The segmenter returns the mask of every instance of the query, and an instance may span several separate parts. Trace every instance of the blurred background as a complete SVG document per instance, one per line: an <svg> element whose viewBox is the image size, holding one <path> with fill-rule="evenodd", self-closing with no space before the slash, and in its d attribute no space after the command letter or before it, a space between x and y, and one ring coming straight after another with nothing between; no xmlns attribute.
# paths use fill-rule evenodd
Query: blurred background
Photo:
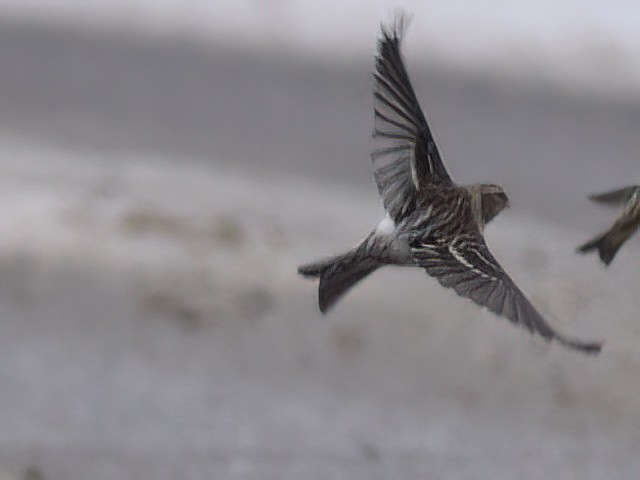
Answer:
<svg viewBox="0 0 640 480"><path fill-rule="evenodd" d="M609 226L618 213L587 201L586 195L640 181L640 12L636 2L407 0L402 2L353 0L324 2L273 0L215 1L32 1L4 0L0 5L0 432L0 479L415 479L630 479L640 473L640 319L638 239L629 240L606 271L595 255L577 256L575 247ZM552 325L570 337L606 341L600 357L586 357L533 337L448 292L418 269L384 269L357 287L323 320L317 308L317 285L296 275L296 265L349 247L365 236L382 215L370 170L373 55L381 21L388 22L399 6L414 16L403 46L410 75L452 176L460 183L492 182L504 186L512 204L485 232L493 252Z"/></svg>

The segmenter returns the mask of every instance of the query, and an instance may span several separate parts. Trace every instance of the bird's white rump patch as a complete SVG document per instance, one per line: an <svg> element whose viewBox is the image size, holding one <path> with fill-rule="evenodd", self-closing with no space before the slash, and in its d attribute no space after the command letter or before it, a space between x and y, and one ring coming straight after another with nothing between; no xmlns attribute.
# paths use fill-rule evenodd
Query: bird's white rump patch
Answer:
<svg viewBox="0 0 640 480"><path fill-rule="evenodd" d="M394 232L396 227L395 223L388 213L386 213L385 217L380 221L376 227L376 233L383 235L390 235Z"/></svg>

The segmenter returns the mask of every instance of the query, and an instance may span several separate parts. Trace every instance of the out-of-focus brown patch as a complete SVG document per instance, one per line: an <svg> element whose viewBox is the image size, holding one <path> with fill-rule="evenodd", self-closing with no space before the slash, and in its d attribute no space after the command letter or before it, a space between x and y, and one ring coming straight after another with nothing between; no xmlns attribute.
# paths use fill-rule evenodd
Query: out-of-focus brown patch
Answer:
<svg viewBox="0 0 640 480"><path fill-rule="evenodd" d="M178 236L185 233L186 227L185 222L178 218L168 215L164 213L148 209L138 209L129 212L122 218L122 225L125 230L133 234L153 233L167 235Z"/></svg>
<svg viewBox="0 0 640 480"><path fill-rule="evenodd" d="M355 325L333 325L330 331L330 341L340 352L350 353L358 351L364 346L365 340L365 333L362 327Z"/></svg>
<svg viewBox="0 0 640 480"><path fill-rule="evenodd" d="M238 307L241 317L247 320L256 320L262 317L272 311L275 305L275 300L274 296L270 291L263 287L256 287L240 293L237 298Z"/></svg>
<svg viewBox="0 0 640 480"><path fill-rule="evenodd" d="M31 466L25 471L24 476L24 480L44 480L44 476L43 475L37 467L33 466Z"/></svg>
<svg viewBox="0 0 640 480"><path fill-rule="evenodd" d="M214 223L212 231L213 236L216 241L224 245L237 247L243 242L245 235L243 230L238 221L230 217L221 217Z"/></svg>
<svg viewBox="0 0 640 480"><path fill-rule="evenodd" d="M182 299L175 295L170 293L157 292L148 295L144 298L143 305L146 310L175 318L185 329L192 330L201 326L203 322L203 313L194 307L188 304Z"/></svg>
<svg viewBox="0 0 640 480"><path fill-rule="evenodd" d="M369 461L376 461L380 460L381 455L379 450L373 445L369 443L362 443L361 448L362 446L362 454L365 459Z"/></svg>

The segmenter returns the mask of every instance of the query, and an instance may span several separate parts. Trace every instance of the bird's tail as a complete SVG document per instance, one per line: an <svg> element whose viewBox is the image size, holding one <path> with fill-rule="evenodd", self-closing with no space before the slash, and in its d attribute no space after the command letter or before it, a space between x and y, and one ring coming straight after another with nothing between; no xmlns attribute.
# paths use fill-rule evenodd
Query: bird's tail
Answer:
<svg viewBox="0 0 640 480"><path fill-rule="evenodd" d="M585 253L597 249L601 260L607 266L611 263L617 252L626 239L625 236L612 230L610 230L603 234L578 247L578 252Z"/></svg>
<svg viewBox="0 0 640 480"><path fill-rule="evenodd" d="M298 267L298 273L309 278L320 278L319 289L319 309L324 313L331 307L351 288L382 265L379 261L366 255L362 246L343 254Z"/></svg>

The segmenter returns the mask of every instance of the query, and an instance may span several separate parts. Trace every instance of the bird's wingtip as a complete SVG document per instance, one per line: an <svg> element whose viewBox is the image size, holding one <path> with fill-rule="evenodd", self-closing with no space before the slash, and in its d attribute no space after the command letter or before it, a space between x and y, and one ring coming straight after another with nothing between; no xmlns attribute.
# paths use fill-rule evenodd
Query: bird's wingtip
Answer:
<svg viewBox="0 0 640 480"><path fill-rule="evenodd" d="M582 342L570 340L559 337L557 339L564 345L589 355L597 355L601 352L604 342L600 341L588 342Z"/></svg>
<svg viewBox="0 0 640 480"><path fill-rule="evenodd" d="M384 40L392 40L401 41L413 17L401 8L397 8L393 11L391 19L388 23L382 22L381 25L381 29Z"/></svg>

